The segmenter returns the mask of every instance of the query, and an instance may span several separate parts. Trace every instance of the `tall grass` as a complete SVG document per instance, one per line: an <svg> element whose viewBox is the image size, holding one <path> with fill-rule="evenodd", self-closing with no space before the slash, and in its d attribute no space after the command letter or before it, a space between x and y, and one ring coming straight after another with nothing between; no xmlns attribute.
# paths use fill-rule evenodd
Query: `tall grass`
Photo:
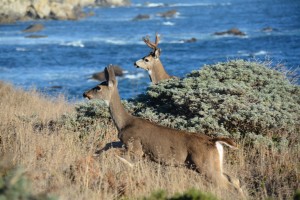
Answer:
<svg viewBox="0 0 300 200"><path fill-rule="evenodd" d="M34 91L26 92L16 89L6 83L0 83L0 176L5 177L13 168L22 168L26 177L31 183L33 195L45 194L51 194L61 199L144 199L158 199L159 195L153 195L153 192L164 190L162 199L194 188L200 191L210 193L220 199L237 199L237 195L220 190L207 182L198 174L185 168L164 166L145 160L138 161L134 168L130 168L113 156L120 154L121 149L110 149L99 155L94 154L109 143L117 140L117 131L110 119L105 117L105 113L98 113L90 108L99 105L94 102L88 104L72 105L68 103L62 98L55 100L51 100ZM298 140L292 141L284 148L278 148L260 143L251 146L246 139L237 140L240 149L235 151L226 149L225 156L224 171L240 179L249 199L291 199L300 185L300 164L299 133L295 133Z"/></svg>

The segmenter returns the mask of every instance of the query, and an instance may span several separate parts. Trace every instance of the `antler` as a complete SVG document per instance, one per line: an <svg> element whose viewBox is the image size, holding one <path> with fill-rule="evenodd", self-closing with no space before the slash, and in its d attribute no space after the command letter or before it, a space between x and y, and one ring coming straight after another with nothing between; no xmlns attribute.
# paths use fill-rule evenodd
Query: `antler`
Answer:
<svg viewBox="0 0 300 200"><path fill-rule="evenodd" d="M152 43L149 38L149 36L144 37L143 40L147 45L149 47L154 50L155 50L159 47L157 47L160 40L160 38L158 34L156 32L156 36L155 43Z"/></svg>

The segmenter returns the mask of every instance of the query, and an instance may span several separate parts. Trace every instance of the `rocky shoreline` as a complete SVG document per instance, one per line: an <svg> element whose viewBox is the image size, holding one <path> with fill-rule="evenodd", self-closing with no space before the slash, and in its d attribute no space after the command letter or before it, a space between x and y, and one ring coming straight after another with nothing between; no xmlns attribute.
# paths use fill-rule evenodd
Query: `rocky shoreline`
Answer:
<svg viewBox="0 0 300 200"><path fill-rule="evenodd" d="M130 5L130 0L0 0L0 24L4 24L13 23L17 21L22 21L40 19L68 20L75 20L87 16L87 14L82 11L82 8L86 6L123 6Z"/></svg>

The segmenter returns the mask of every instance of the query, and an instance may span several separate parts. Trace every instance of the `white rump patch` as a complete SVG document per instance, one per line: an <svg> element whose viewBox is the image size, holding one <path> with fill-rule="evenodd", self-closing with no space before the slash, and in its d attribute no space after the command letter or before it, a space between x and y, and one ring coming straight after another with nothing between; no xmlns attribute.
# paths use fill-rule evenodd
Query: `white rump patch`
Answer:
<svg viewBox="0 0 300 200"><path fill-rule="evenodd" d="M220 164L221 173L224 173L222 172L223 170L222 166L223 164L223 154L224 152L222 144L218 141L217 143L216 141L216 147L217 149L219 154Z"/></svg>

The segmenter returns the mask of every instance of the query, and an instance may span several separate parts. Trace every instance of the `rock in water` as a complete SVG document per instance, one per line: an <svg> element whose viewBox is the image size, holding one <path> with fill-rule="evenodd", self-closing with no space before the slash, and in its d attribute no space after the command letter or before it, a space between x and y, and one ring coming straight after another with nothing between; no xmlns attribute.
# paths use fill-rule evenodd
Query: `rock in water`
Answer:
<svg viewBox="0 0 300 200"><path fill-rule="evenodd" d="M44 25L40 24L34 24L27 27L27 28L22 31L24 32L36 32L40 31L44 29Z"/></svg>
<svg viewBox="0 0 300 200"><path fill-rule="evenodd" d="M179 13L175 10L171 10L164 12L156 14L159 16L165 18L169 18L174 17Z"/></svg>
<svg viewBox="0 0 300 200"><path fill-rule="evenodd" d="M29 36L25 36L25 38L35 38L33 39L41 38L45 38L48 36L44 35L27 35Z"/></svg>
<svg viewBox="0 0 300 200"><path fill-rule="evenodd" d="M193 37L192 38L184 40L180 40L183 41L185 43L193 43L197 41L197 39Z"/></svg>
<svg viewBox="0 0 300 200"><path fill-rule="evenodd" d="M100 72L92 74L92 77L90 78L101 81L105 81L106 80L105 75L103 70L102 72ZM114 65L113 68L114 71L116 76L123 76L123 72L122 68L116 65Z"/></svg>
<svg viewBox="0 0 300 200"><path fill-rule="evenodd" d="M144 14L140 14L133 18L134 21L139 20L145 20L150 19L150 15Z"/></svg>
<svg viewBox="0 0 300 200"><path fill-rule="evenodd" d="M245 36L246 34L238 29L237 28L233 28L226 31L220 32L215 32L214 35L230 35L241 36Z"/></svg>

